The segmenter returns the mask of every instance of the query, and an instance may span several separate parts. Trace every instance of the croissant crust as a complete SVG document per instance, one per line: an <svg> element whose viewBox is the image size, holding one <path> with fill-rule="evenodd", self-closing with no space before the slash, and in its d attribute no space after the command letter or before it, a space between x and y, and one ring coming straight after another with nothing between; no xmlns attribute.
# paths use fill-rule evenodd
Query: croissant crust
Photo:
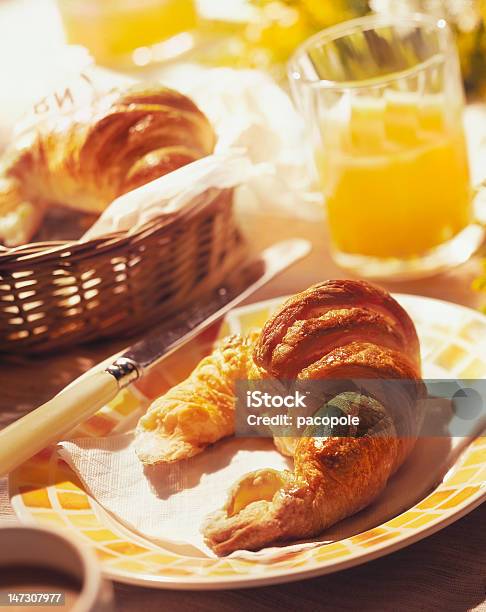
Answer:
<svg viewBox="0 0 486 612"><path fill-rule="evenodd" d="M415 328L408 314L385 290L363 281L343 280L330 280L316 285L290 298L274 316L270 318L264 326L254 353L255 362L276 377L284 377L292 374L299 370L299 366L308 366L314 357L313 350L309 351L309 346L318 345L318 352L346 343L350 337L359 340L368 339L381 345L405 351L413 366L420 368L419 343Z"/></svg>

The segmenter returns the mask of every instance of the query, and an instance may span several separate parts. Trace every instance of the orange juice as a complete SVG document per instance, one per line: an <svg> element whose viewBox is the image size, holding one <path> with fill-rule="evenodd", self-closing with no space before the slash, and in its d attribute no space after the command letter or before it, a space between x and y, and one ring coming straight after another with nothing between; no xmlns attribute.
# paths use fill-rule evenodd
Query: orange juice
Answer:
<svg viewBox="0 0 486 612"><path fill-rule="evenodd" d="M197 13L194 0L60 0L58 4L62 15L66 36L69 43L85 45L99 62L110 63L140 47L149 46L172 37L179 33L193 29L196 25Z"/></svg>
<svg viewBox="0 0 486 612"><path fill-rule="evenodd" d="M398 95L394 98L356 100L349 106L330 113L321 127L323 148L316 153L316 161L327 206L329 225L334 246L341 252L383 258L409 258L421 255L452 238L470 223L472 212L472 197L465 141L459 110L453 118L440 96L430 96L410 98Z"/></svg>

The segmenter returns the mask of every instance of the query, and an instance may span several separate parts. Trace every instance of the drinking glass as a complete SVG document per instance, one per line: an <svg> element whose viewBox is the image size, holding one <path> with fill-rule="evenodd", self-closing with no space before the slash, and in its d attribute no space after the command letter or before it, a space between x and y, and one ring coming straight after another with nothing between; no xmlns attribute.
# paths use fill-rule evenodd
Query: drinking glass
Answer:
<svg viewBox="0 0 486 612"><path fill-rule="evenodd" d="M155 56L157 60L171 59L179 53L187 51L191 44L189 32L196 27L197 19L195 0L57 0L68 43L84 45L99 63L109 64L130 63L141 66L146 64Z"/></svg>
<svg viewBox="0 0 486 612"><path fill-rule="evenodd" d="M483 229L473 222L473 199L462 119L464 96L457 54L449 28L444 20L422 15L401 16L371 15L327 29L308 39L296 52L289 63L289 79L294 99L306 121L318 179L326 204L333 256L339 265L363 276L400 278L424 275L466 261L482 242Z"/></svg>

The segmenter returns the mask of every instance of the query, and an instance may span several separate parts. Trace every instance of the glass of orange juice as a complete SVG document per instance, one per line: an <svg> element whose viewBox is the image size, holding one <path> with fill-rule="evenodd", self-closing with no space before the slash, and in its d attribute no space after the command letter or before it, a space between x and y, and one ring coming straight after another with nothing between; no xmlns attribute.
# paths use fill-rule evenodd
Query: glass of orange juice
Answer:
<svg viewBox="0 0 486 612"><path fill-rule="evenodd" d="M482 242L483 230L473 220L473 199L462 119L464 97L457 55L449 28L444 20L421 15L394 18L389 16L374 15L347 22L323 31L306 41L296 52L289 64L289 77L294 99L306 120L313 153L313 160L326 205L333 255L339 265L361 275L373 277L409 277L427 274L466 261Z"/></svg>

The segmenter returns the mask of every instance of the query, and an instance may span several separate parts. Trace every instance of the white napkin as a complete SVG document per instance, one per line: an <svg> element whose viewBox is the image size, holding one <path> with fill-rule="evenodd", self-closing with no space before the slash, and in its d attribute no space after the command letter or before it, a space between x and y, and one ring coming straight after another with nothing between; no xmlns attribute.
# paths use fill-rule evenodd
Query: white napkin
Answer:
<svg viewBox="0 0 486 612"><path fill-rule="evenodd" d="M117 198L102 214L84 235L83 241L116 231L134 230L160 215L161 213L170 214L192 204L199 195L212 188L223 189L234 187L247 181L258 174L258 169L254 167L242 151L237 149L233 149L206 157L189 164Z"/></svg>
<svg viewBox="0 0 486 612"><path fill-rule="evenodd" d="M245 473L260 468L291 469L291 461L278 453L270 440L230 438L219 442L201 454L189 460L144 470L134 451L132 432L105 438L79 439L60 443L59 451L62 457L76 472L94 498L110 513L132 530L169 550L184 554L214 556L204 543L199 529L207 514L221 507L225 500L229 486ZM335 541L378 525L408 508L426 495L444 476L468 441L464 438L420 438L413 452L405 464L391 479L383 494L367 509L327 530L318 538L310 542L294 544L291 549L314 546L318 543ZM265 562L289 550L289 546L266 549L257 553L238 551L231 556L248 558L257 555L260 561Z"/></svg>
<svg viewBox="0 0 486 612"><path fill-rule="evenodd" d="M271 442L267 440L230 438L215 445L202 454L186 461L145 469L135 454L132 433L99 439L83 439L62 443L61 456L75 469L98 502L128 526L152 540L187 554L209 554L198 528L207 514L224 504L228 485L248 470L263 466L284 469L288 467L288 461L273 449Z"/></svg>

